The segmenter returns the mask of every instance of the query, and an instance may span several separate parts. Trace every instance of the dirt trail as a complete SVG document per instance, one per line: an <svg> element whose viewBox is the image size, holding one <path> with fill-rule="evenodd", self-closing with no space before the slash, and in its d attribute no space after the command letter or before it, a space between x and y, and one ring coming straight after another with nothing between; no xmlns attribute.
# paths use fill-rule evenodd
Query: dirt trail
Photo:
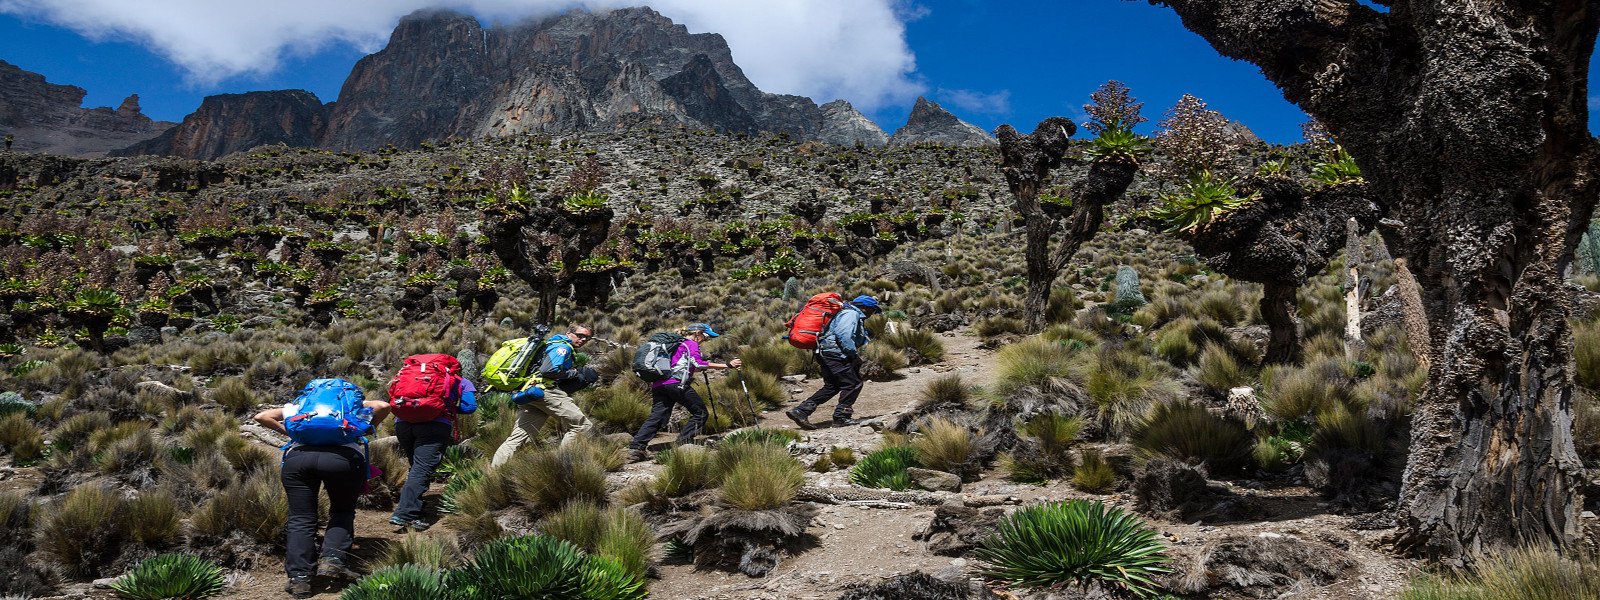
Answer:
<svg viewBox="0 0 1600 600"><path fill-rule="evenodd" d="M822 505L805 552L785 559L773 573L761 579L717 570L698 571L684 560L662 559L649 583L652 598L696 600L751 599L831 600L850 588L901 573L948 568L954 559L929 553L912 535L926 528L934 513L929 506L901 509ZM1337 538L1359 562L1359 577L1325 587L1307 587L1281 597L1298 600L1374 600L1396 596L1412 565L1381 550L1380 537L1388 531L1362 531L1351 526L1351 518L1327 513L1326 505L1311 491L1297 487L1263 491L1241 490L1268 508L1261 521L1213 525L1151 521L1181 557L1224 535L1265 536L1281 535L1320 539ZM978 347L978 338L962 331L943 334L946 356L940 364L902 369L896 380L868 382L855 408L858 418L889 417L910 407L930 380L957 371L969 385L991 385L995 378L994 352ZM965 484L962 492L971 495L1003 495L1015 498L1010 504L1092 497L1131 510L1132 499L1125 494L1096 495L1083 493L1060 481L1044 486L1010 484L997 468L980 481ZM288 598L282 591L281 557L269 557L225 593L224 598ZM359 511L355 552L358 561L378 554L386 541L398 539L402 533L387 523L388 513ZM836 428L826 427L805 433L805 441L820 447L847 446L861 456L876 446L879 435L868 426ZM761 414L758 424L763 427L798 429L782 413L822 385L815 377L799 384L784 383L790 399L781 408ZM627 481L652 477L661 471L659 464L634 463L611 477ZM847 486L845 470L806 474L810 485ZM342 586L318 582L319 600L335 600ZM832 401L814 415L820 425L832 411ZM426 498L432 503L443 486L436 483ZM655 442L670 442L671 434L661 434Z"/></svg>

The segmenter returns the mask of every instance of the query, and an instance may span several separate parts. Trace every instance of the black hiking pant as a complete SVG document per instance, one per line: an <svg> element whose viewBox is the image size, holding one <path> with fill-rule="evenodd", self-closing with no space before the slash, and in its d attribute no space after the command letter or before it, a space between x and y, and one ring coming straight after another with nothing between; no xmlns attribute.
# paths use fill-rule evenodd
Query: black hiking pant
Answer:
<svg viewBox="0 0 1600 600"><path fill-rule="evenodd" d="M453 426L449 423L434 422L422 423L412 423L396 420L394 430L398 443L410 464L407 481L401 491L393 516L410 521L420 519L423 511L422 495L429 488L430 480L442 460L445 449L454 441Z"/></svg>
<svg viewBox="0 0 1600 600"><path fill-rule="evenodd" d="M669 384L652 388L652 409L649 416L634 437L631 448L637 450L644 450L660 429L667 424L674 406L681 405L690 413L690 417L678 435L676 443L683 444L691 442L705 422L708 415L706 406L695 390L687 385Z"/></svg>
<svg viewBox="0 0 1600 600"><path fill-rule="evenodd" d="M837 394L838 402L833 412L833 420L849 419L853 413L853 406L863 388L863 381L859 373L862 360L858 355L846 357L818 353L814 354L821 367L821 375L824 381L823 387L795 408L808 417L821 405Z"/></svg>
<svg viewBox="0 0 1600 600"><path fill-rule="evenodd" d="M329 518L321 549L321 558L343 561L352 544L357 498L366 480L367 463L359 450L345 446L302 446L291 449L284 459L281 477L288 503L285 569L290 577L312 576L316 566L316 537L319 489L326 487L330 501Z"/></svg>

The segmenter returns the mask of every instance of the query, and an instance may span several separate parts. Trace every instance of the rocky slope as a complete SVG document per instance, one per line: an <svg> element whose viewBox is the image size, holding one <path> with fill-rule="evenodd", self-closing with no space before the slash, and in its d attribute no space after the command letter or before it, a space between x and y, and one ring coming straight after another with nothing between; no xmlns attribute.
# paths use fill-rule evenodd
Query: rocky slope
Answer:
<svg viewBox="0 0 1600 600"><path fill-rule="evenodd" d="M152 136L174 125L170 122L154 121L141 113L137 95L130 95L118 108L102 107L88 109L80 107L87 91L76 86L47 83L45 77L0 60L0 135L12 136L12 150L84 157L104 156L106 152Z"/></svg>
<svg viewBox="0 0 1600 600"><path fill-rule="evenodd" d="M724 39L715 33L695 34L646 7L599 12L572 11L558 16L485 29L473 17L446 10L420 11L401 19L385 49L360 59L343 85L337 102L321 105L302 91L280 91L211 97L180 126L156 139L125 148L119 155L158 154L210 160L263 143L283 143L342 151L380 148L388 143L404 149L455 138L502 137L528 133L624 130L642 125L673 126L738 133L783 132L798 140L845 145L885 145L889 136L844 100L820 107L808 97L763 93L739 70ZM936 131L923 138L937 141Z"/></svg>
<svg viewBox="0 0 1600 600"><path fill-rule="evenodd" d="M273 91L215 95L205 98L198 110L157 137L111 152L111 156L131 156L144 154L218 157L263 145L280 144L302 147L315 145L326 124L327 116L323 104L311 93L300 90Z"/></svg>
<svg viewBox="0 0 1600 600"><path fill-rule="evenodd" d="M898 129L889 141L890 145L901 146L928 142L945 143L963 146L995 146L999 143L981 128L961 120L938 104L919 97L916 102L905 126Z"/></svg>

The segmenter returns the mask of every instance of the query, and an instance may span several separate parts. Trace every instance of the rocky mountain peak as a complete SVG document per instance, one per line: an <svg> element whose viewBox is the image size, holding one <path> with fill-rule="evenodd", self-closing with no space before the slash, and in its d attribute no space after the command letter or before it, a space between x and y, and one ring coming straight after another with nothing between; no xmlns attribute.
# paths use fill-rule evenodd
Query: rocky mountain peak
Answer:
<svg viewBox="0 0 1600 600"><path fill-rule="evenodd" d="M907 145L926 142L944 143L963 146L993 146L999 143L981 128L961 120L935 102L919 96L905 126L898 129L889 141L890 145Z"/></svg>

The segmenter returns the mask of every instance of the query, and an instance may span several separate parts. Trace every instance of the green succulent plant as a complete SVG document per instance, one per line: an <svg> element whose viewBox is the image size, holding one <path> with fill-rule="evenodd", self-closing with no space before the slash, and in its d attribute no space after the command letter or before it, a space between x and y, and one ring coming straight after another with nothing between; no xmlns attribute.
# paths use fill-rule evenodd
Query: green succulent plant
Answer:
<svg viewBox="0 0 1600 600"><path fill-rule="evenodd" d="M208 561L187 554L169 553L150 558L140 563L110 586L121 596L134 600L197 600L215 595L224 587L223 569Z"/></svg>
<svg viewBox="0 0 1600 600"><path fill-rule="evenodd" d="M1342 148L1338 148L1333 161L1319 163L1314 166L1310 177L1315 181L1330 186L1364 181L1360 168L1349 154Z"/></svg>
<svg viewBox="0 0 1600 600"><path fill-rule="evenodd" d="M93 314L102 315L111 314L122 307L122 298L113 291L100 289L87 289L79 292L73 304L76 309Z"/></svg>
<svg viewBox="0 0 1600 600"><path fill-rule="evenodd" d="M1116 127L1105 130L1091 140L1091 146L1086 152L1086 156L1093 161L1113 159L1130 159L1137 160L1147 155L1152 151L1153 145L1149 138L1139 135L1124 127Z"/></svg>
<svg viewBox="0 0 1600 600"><path fill-rule="evenodd" d="M1152 216L1170 225L1169 232L1176 232L1193 229L1208 223L1219 215L1238 208L1257 198L1258 194L1242 197L1237 196L1237 190L1234 186L1235 178L1218 176L1209 171L1201 171L1188 179L1177 194L1163 195L1161 205L1151 211Z"/></svg>
<svg viewBox="0 0 1600 600"><path fill-rule="evenodd" d="M495 540L480 548L469 563L454 573L452 581L468 600L485 600L505 598L553 600L581 597L585 581L585 554L568 542L545 536L518 536Z"/></svg>
<svg viewBox="0 0 1600 600"><path fill-rule="evenodd" d="M461 598L456 588L452 586L446 573L412 564L401 564L377 570L347 588L340 596L340 600L407 600L425 598L439 600L453 600Z"/></svg>
<svg viewBox="0 0 1600 600"><path fill-rule="evenodd" d="M849 478L852 483L871 488L887 488L897 491L902 491L913 486L906 472L907 467L920 467L916 451L909 447L892 446L876 450L861 460L851 469Z"/></svg>
<svg viewBox="0 0 1600 600"><path fill-rule="evenodd" d="M1074 500L1026 506L1003 519L996 530L974 553L988 565L982 574L992 580L1023 587L1052 587L1100 581L1124 589L1140 597L1151 597L1159 593L1154 578L1170 571L1161 565L1171 560L1162 554L1166 549L1155 530L1148 528L1136 517L1116 508L1109 508L1099 501Z"/></svg>

